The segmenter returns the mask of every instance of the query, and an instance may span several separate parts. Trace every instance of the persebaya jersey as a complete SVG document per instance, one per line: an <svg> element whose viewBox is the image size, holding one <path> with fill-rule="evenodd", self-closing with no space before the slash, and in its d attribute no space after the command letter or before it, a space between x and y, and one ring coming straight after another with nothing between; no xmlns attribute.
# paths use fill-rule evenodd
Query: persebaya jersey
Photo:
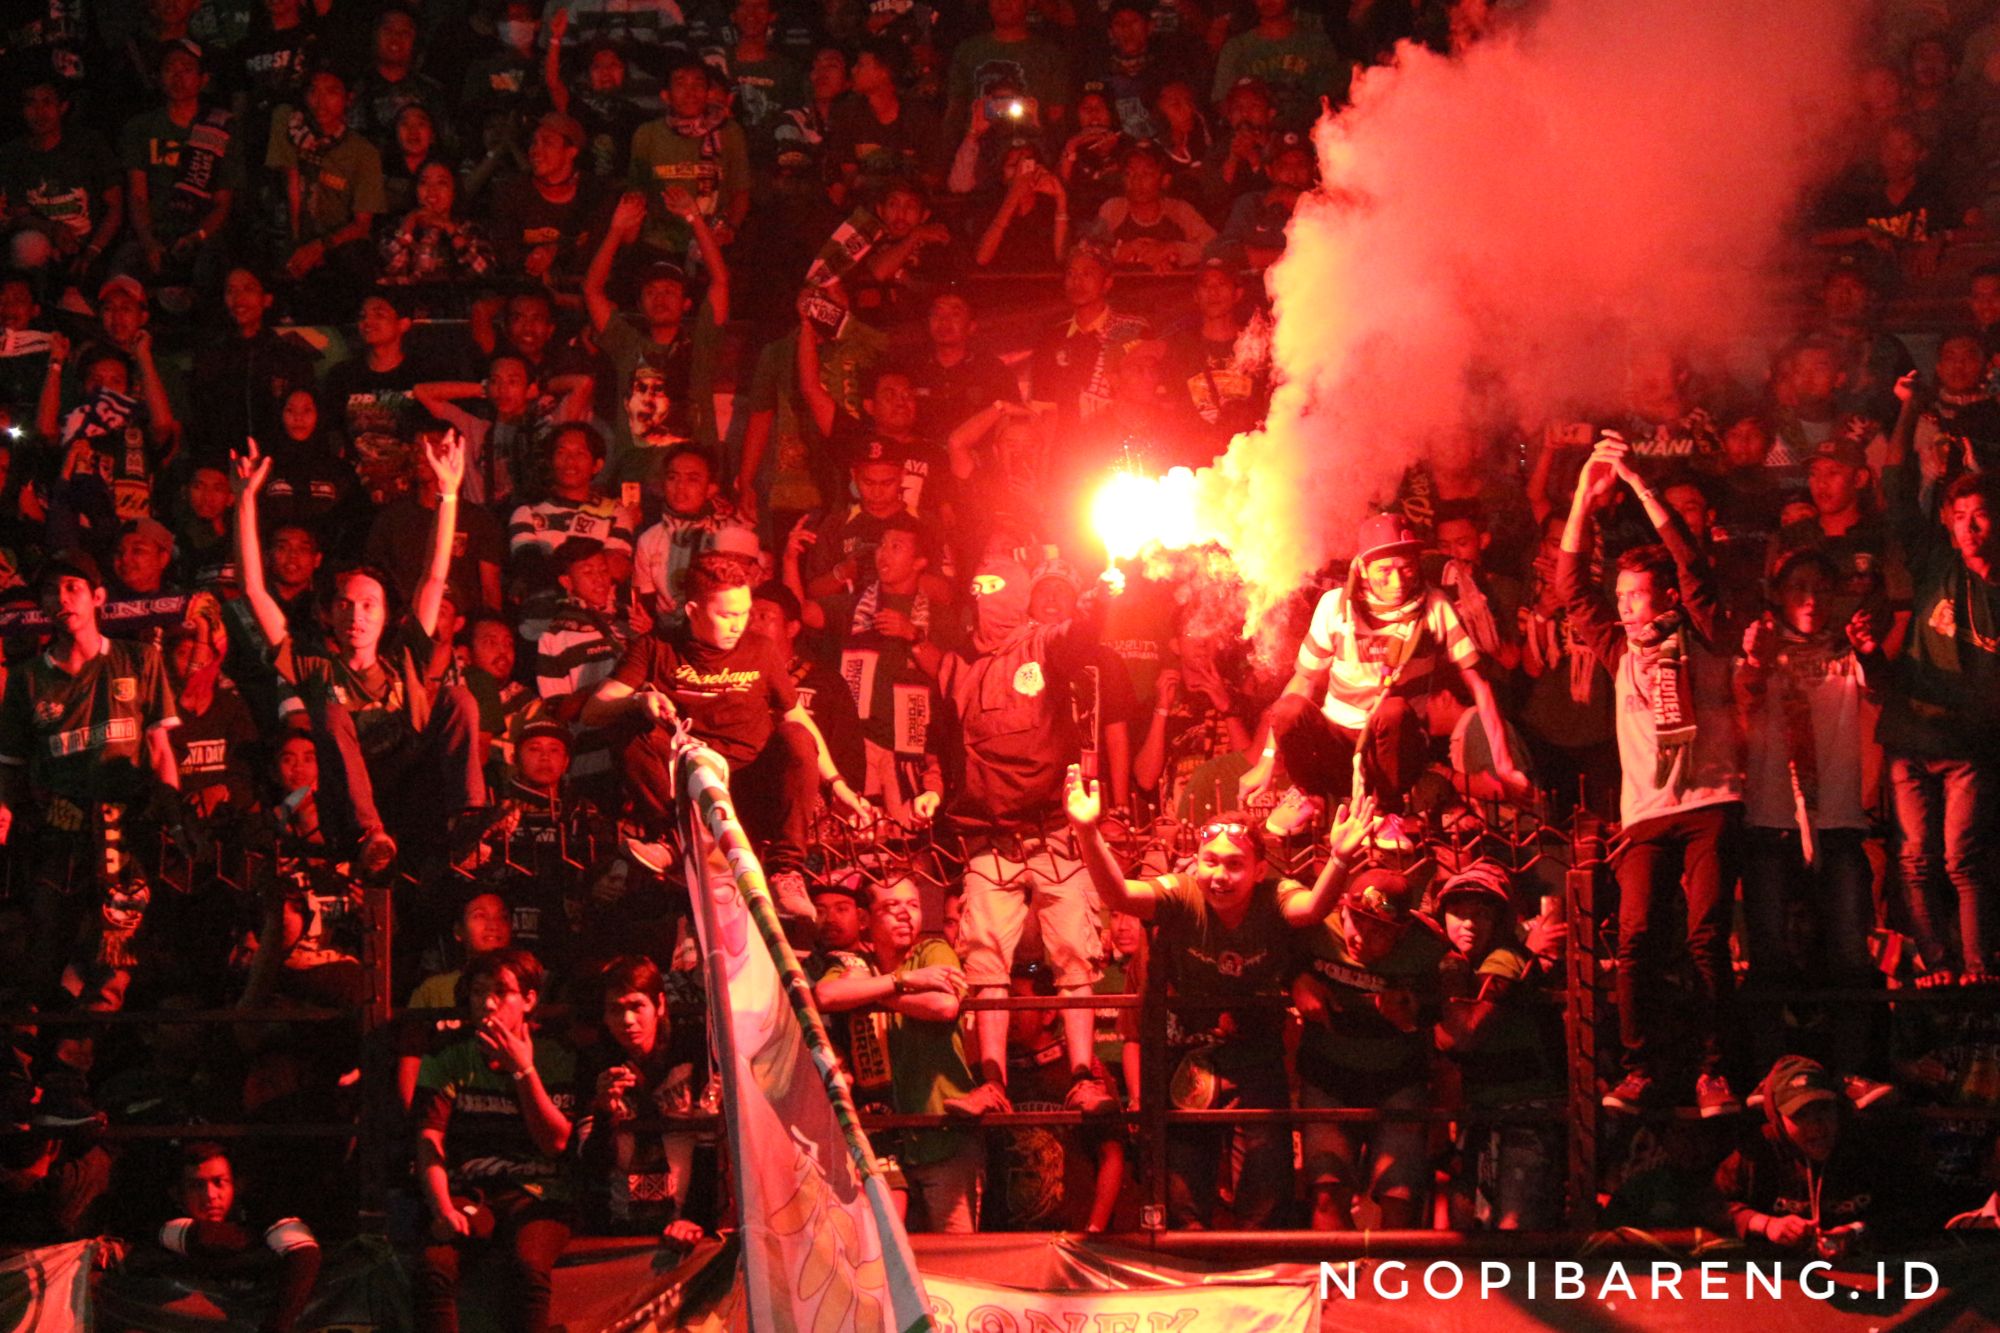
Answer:
<svg viewBox="0 0 2000 1333"><path fill-rule="evenodd" d="M697 639L684 625L669 633L642 636L629 644L612 678L637 692L651 686L668 695L678 712L690 721L695 735L722 755L735 769L754 760L768 742L779 716L790 711L798 700L788 665L776 643L763 636L746 632L734 648L725 650Z"/></svg>
<svg viewBox="0 0 2000 1333"><path fill-rule="evenodd" d="M146 645L104 638L97 654L72 675L45 652L10 670L0 708L0 763L25 767L31 788L40 795L64 797L79 804L88 801L133 801L145 791L145 737L150 731L175 727L179 721L157 649Z"/></svg>

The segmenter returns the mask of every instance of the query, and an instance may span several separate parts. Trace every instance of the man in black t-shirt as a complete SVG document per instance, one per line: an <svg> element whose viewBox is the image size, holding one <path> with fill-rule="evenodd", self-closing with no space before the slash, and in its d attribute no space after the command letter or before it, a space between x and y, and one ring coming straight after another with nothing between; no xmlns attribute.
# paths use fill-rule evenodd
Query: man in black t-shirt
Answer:
<svg viewBox="0 0 2000 1333"><path fill-rule="evenodd" d="M464 474L464 443L453 434L424 456L438 483L439 501L428 566L411 599L409 616L392 621L393 578L374 566L346 569L333 580L331 649L323 656L294 641L283 609L265 586L255 498L270 472L270 460L258 456L254 440L237 460L239 565L246 599L270 648L277 673L298 693L320 749L322 775L344 785L347 801L334 807L351 814L360 837L362 869L379 874L396 854L384 817L394 817L405 834L452 819L466 827L466 813L487 806L487 789L479 760L477 703L463 686L434 687L426 678L453 551L460 485Z"/></svg>
<svg viewBox="0 0 2000 1333"><path fill-rule="evenodd" d="M803 881L808 829L822 780L846 809L863 816L869 808L839 774L810 715L797 698L789 663L773 640L747 633L757 569L749 560L731 554L709 551L693 560L686 579L686 622L635 640L583 710L586 727L627 726L621 759L636 820L650 833L670 827L676 802L669 723L685 715L695 736L729 762L731 791L747 833L758 843L781 916L809 924L815 918ZM667 865L668 851L656 843L633 843L632 851L655 870Z"/></svg>

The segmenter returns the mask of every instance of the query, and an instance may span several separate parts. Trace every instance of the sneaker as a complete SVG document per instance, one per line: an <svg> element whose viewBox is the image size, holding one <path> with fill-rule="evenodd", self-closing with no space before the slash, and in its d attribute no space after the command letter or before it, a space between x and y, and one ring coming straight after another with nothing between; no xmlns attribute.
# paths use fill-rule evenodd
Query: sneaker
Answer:
<svg viewBox="0 0 2000 1333"><path fill-rule="evenodd" d="M1848 1075L1842 1079L1842 1090L1853 1107L1859 1111L1880 1105L1893 1104L1900 1100L1900 1090L1891 1084L1870 1079L1857 1075Z"/></svg>
<svg viewBox="0 0 2000 1333"><path fill-rule="evenodd" d="M1093 1073L1080 1073L1073 1079L1065 1100L1066 1108L1086 1114L1099 1114L1117 1109L1118 1103L1103 1080Z"/></svg>
<svg viewBox="0 0 2000 1333"><path fill-rule="evenodd" d="M1406 854L1415 851L1415 841L1403 817L1398 814L1388 814L1381 819L1372 838L1373 846L1382 851Z"/></svg>
<svg viewBox="0 0 2000 1333"><path fill-rule="evenodd" d="M628 836L622 840L621 847L624 854L641 867L657 875L666 875L674 861L673 850L665 841L644 840L637 837Z"/></svg>
<svg viewBox="0 0 2000 1333"><path fill-rule="evenodd" d="M1265 830L1268 836L1280 839L1287 839L1312 826L1324 812L1324 803L1296 786L1288 790L1272 810L1265 823Z"/></svg>
<svg viewBox="0 0 2000 1333"><path fill-rule="evenodd" d="M1626 1075L1620 1083L1604 1095L1601 1103L1605 1109L1626 1114L1637 1114L1658 1104L1660 1100L1657 1084L1648 1076L1637 1072Z"/></svg>
<svg viewBox="0 0 2000 1333"><path fill-rule="evenodd" d="M1013 1107L1003 1085L990 1081L982 1083L966 1094L945 1100L942 1107L947 1114L975 1118L994 1113L1012 1113Z"/></svg>
<svg viewBox="0 0 2000 1333"><path fill-rule="evenodd" d="M1714 1118L1742 1113L1744 1104L1735 1094L1724 1076L1704 1074L1696 1080L1696 1101L1702 1118Z"/></svg>
<svg viewBox="0 0 2000 1333"><path fill-rule="evenodd" d="M796 870L785 870L768 875L767 885L780 918L784 920L796 920L810 925L817 923L817 912L808 893L804 875Z"/></svg>

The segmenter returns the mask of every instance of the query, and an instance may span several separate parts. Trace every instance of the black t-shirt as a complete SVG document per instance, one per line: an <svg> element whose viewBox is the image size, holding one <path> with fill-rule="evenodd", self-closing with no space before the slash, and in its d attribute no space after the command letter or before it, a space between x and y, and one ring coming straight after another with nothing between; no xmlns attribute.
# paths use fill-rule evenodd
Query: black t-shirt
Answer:
<svg viewBox="0 0 2000 1333"><path fill-rule="evenodd" d="M252 796L252 749L258 741L258 732L245 703L235 690L225 685L218 686L206 711L198 714L183 708L180 725L168 732L183 790L192 792L216 785L227 788L230 804L239 811L247 809Z"/></svg>
<svg viewBox="0 0 2000 1333"><path fill-rule="evenodd" d="M604 213L604 192L593 175L579 175L575 197L564 203L551 203L543 197L529 177L521 176L501 183L495 190L491 231L498 259L505 266L518 267L528 252L547 243L559 247L553 271L567 275L580 275L589 258L591 242Z"/></svg>
<svg viewBox="0 0 2000 1333"><path fill-rule="evenodd" d="M911 512L927 519L935 519L951 477L944 451L923 438L893 442L863 421L845 412L837 412L830 436L831 449L845 471L884 452L904 455L903 502Z"/></svg>
<svg viewBox="0 0 2000 1333"><path fill-rule="evenodd" d="M669 633L645 635L629 644L612 678L636 691L651 686L667 694L680 714L690 719L695 735L737 768L755 759L770 738L777 718L798 703L790 667L775 641L747 632L733 648L725 650L699 640L684 624Z"/></svg>
<svg viewBox="0 0 2000 1333"><path fill-rule="evenodd" d="M914 358L903 368L919 401L917 428L923 439L942 440L969 417L998 401L1020 402L1019 379L995 356L973 352L951 367L942 366L930 355Z"/></svg>
<svg viewBox="0 0 2000 1333"><path fill-rule="evenodd" d="M896 175L911 175L933 168L939 156L939 125L933 111L911 100L903 99L896 119L887 125L879 121L865 99L855 98L838 100L829 115L825 161L831 169L852 163L865 178L883 179Z"/></svg>
<svg viewBox="0 0 2000 1333"><path fill-rule="evenodd" d="M432 423L429 414L417 401L412 391L417 384L436 377L407 353L397 366L384 372L370 369L365 353L335 366L326 374L322 399L327 412L337 417L346 433L357 469L372 494L385 488L389 478L402 470L406 454L417 432Z"/></svg>

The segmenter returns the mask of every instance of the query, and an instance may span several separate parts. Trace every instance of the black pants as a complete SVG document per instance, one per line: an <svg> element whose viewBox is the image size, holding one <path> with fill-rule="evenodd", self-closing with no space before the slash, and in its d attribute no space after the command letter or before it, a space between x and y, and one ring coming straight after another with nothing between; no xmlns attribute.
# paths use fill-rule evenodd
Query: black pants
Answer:
<svg viewBox="0 0 2000 1333"><path fill-rule="evenodd" d="M1625 831L1627 843L1614 865L1620 892L1616 992L1625 1068L1652 1076L1660 1059L1665 975L1679 944L1660 929L1675 891L1686 895L1687 945L1697 992L1696 1037L1703 1074L1721 1072L1720 1035L1733 984L1730 950L1731 913L1741 806L1732 802L1643 820Z"/></svg>
<svg viewBox="0 0 2000 1333"><path fill-rule="evenodd" d="M540 1333L549 1328L553 1269L572 1235L567 1212L518 1189L502 1188L488 1192L483 1203L493 1211L496 1225L490 1243L505 1247L511 1289L503 1307L515 1315L511 1325L525 1333ZM483 1243L465 1236L454 1242L427 1244L421 1254L416 1292L419 1326L425 1333L456 1333L458 1326L457 1295L465 1252Z"/></svg>
<svg viewBox="0 0 2000 1333"><path fill-rule="evenodd" d="M755 844L768 876L804 870L810 826L818 801L818 752L811 733L798 722L781 721L754 760L730 771L729 790L746 833ZM620 756L636 819L657 830L671 825L675 797L669 732L651 727L626 744Z"/></svg>
<svg viewBox="0 0 2000 1333"><path fill-rule="evenodd" d="M422 731L406 730L398 746L371 757L365 755L351 715L342 705L328 700L311 708L315 742L320 756L321 789L337 798L320 802L322 809L351 815L355 827L338 832L357 836L384 827L401 843L411 833L426 833L434 841L448 819L463 810L487 804L486 782L478 760L478 707L469 690L455 685L437 691Z"/></svg>
<svg viewBox="0 0 2000 1333"><path fill-rule="evenodd" d="M1272 707L1271 726L1292 782L1312 794L1334 803L1346 799L1352 788L1354 756L1360 747L1363 782L1384 812L1400 812L1405 795L1428 765L1428 744L1422 718L1405 697L1389 696L1381 700L1364 730L1354 733L1331 723L1320 709L1302 695L1284 695Z"/></svg>

